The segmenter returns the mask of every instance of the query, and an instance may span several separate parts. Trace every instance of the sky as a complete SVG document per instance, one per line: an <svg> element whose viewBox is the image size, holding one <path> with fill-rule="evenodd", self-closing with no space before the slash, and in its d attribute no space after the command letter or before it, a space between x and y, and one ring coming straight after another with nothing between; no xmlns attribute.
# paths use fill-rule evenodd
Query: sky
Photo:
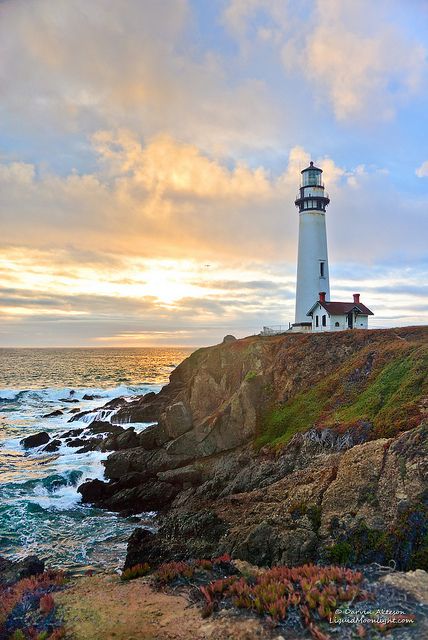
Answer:
<svg viewBox="0 0 428 640"><path fill-rule="evenodd" d="M311 159L324 170L324 179L331 201L327 214L331 299L350 300L353 292L361 292L361 300L374 311L371 327L428 324L428 2L420 0L187 0L0 0L0 346L100 346L205 345L219 342L226 333L241 337L259 332L263 325L287 325L294 317L298 214L294 201L302 170Z"/></svg>

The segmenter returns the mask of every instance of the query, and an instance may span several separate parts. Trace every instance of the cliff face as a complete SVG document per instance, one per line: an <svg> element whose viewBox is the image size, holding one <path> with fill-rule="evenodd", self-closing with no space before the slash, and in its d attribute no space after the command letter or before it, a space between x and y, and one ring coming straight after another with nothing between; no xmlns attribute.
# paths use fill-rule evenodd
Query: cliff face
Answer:
<svg viewBox="0 0 428 640"><path fill-rule="evenodd" d="M120 407L113 420L119 422L157 420L157 424L140 434L137 447L112 453L106 462L107 483L87 483L80 488L84 498L112 509L132 511L163 510L157 536L137 532L131 544L128 564L147 558L185 556L193 553L230 552L237 557L264 564L275 562L296 563L318 559L367 561L395 559L402 567L419 566L426 561L426 417L428 410L428 327L375 331L356 331L319 335L285 335L268 338L252 337L196 351L173 372L170 382L156 397L152 394Z"/></svg>

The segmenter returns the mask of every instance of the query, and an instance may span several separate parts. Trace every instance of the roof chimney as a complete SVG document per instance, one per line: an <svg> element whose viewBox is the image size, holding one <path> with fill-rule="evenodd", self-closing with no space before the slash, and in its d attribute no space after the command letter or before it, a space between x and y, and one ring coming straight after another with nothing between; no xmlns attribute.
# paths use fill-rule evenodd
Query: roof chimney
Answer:
<svg viewBox="0 0 428 640"><path fill-rule="evenodd" d="M326 292L319 292L319 301L321 302L325 302Z"/></svg>
<svg viewBox="0 0 428 640"><path fill-rule="evenodd" d="M354 293L353 296L354 302L355 304L359 304L360 302L360 294L358 293Z"/></svg>

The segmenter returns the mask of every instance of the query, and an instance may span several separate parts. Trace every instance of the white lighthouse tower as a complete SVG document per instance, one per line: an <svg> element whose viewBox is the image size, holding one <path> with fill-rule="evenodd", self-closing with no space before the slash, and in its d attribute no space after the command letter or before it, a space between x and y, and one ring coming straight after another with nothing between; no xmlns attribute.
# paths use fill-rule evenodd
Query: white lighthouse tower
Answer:
<svg viewBox="0 0 428 640"><path fill-rule="evenodd" d="M309 166L301 172L302 176L300 191L295 203L299 210L299 234L295 320L294 329L310 330L311 319L307 314L319 296L319 292L325 292L325 300L330 301L329 272L325 212L330 201L328 195L324 190L324 185L322 181L322 169L315 167L312 161Z"/></svg>

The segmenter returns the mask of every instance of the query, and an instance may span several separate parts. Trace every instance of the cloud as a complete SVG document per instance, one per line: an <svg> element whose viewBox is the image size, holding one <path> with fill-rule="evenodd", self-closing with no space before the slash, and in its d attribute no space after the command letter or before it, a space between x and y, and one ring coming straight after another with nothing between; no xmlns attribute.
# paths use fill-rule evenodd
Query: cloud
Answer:
<svg viewBox="0 0 428 640"><path fill-rule="evenodd" d="M305 78L308 99L317 102L328 101L338 121L355 124L355 122L370 123L392 119L401 106L420 93L426 84L427 62L427 48L398 18L397 3L383 1L374 3L369 0L320 0L306 4L303 12L300 4L287 2L270 2L266 0L230 0L222 18L248 57L250 50L257 51L264 44L274 48L280 58L289 77L299 73L300 81Z"/></svg>
<svg viewBox="0 0 428 640"><path fill-rule="evenodd" d="M298 216L293 203L298 185L299 170L308 163L310 156L301 146L292 147L285 170L278 175L262 165L250 167L243 160L231 163L205 153L195 145L181 142L164 133L144 142L130 130L104 131L92 135L92 144L98 156L98 166L94 172L61 176L43 171L34 165L20 163L0 164L0 208L3 246L24 246L43 249L53 246L74 251L77 259L100 259L100 254L120 255L182 259L189 255L203 263L221 260L225 264L286 260L295 262ZM414 198L412 202L394 190L387 173L360 165L350 169L339 166L333 159L324 157L314 160L324 168L324 178L332 200L327 216L330 249L335 259L382 260L399 253L416 256L425 253L424 232L427 228L426 197Z"/></svg>
<svg viewBox="0 0 428 640"><path fill-rule="evenodd" d="M314 29L308 34L302 61L307 77L321 89L325 87L337 118L341 120L351 120L357 117L372 121L376 119L391 119L400 105L421 89L423 75L426 70L426 49L416 40L388 19L389 5L384 3L377 5L366 1L355 3L332 0L318 1ZM286 48L283 55L286 61L287 52Z"/></svg>
<svg viewBox="0 0 428 640"><path fill-rule="evenodd" d="M286 0L231 0L211 5L208 13L191 0L161 0L154 2L99 0L17 0L0 3L0 81L3 89L0 110L0 213L2 224L0 255L2 341L16 345L26 331L35 342L73 340L116 344L147 339L149 330L195 344L221 337L220 332L253 332L261 325L292 319L298 223L294 202L301 170L312 159L321 166L331 200L327 220L333 290L346 297L352 284L372 295L377 318L393 318L408 305L407 317L424 318L421 284L425 274L428 199L421 180L417 194L403 162L398 182L394 154L412 158L411 137L421 124L398 121L375 137L365 135L361 123L372 125L389 119L425 89L426 54L422 30L416 27L419 9L404 19L397 2L336 0L300 4ZM425 161L415 172L418 177L428 175ZM43 321L53 328L49 337L43 334ZM408 272L417 266L419 275Z"/></svg>
<svg viewBox="0 0 428 640"><path fill-rule="evenodd" d="M416 174L419 178L428 177L428 160L426 161L424 161L415 171Z"/></svg>
<svg viewBox="0 0 428 640"><path fill-rule="evenodd" d="M68 135L89 134L102 127L124 126L148 138L162 131L182 140L190 140L202 148L228 153L237 148L265 147L275 143L280 113L270 99L269 91L263 80L245 76L230 83L228 69L220 55L205 49L201 43L189 47L189 36L196 27L187 0L160 0L156 2L97 0L57 0L53 3L49 0L17 0L0 4L0 40L2 47L0 70L3 121L12 129L34 136L38 130L51 137L53 129Z"/></svg>

